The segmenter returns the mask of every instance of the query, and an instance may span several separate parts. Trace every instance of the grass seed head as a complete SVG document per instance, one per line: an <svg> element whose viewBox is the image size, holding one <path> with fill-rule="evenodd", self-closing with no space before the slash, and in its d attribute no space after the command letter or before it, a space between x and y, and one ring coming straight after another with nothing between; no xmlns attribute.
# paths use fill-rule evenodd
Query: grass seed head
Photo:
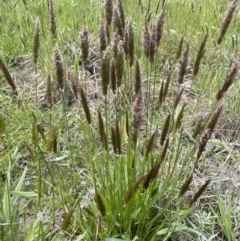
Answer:
<svg viewBox="0 0 240 241"><path fill-rule="evenodd" d="M114 153L117 154L118 154L117 151L117 146L116 133L114 128L112 126L111 129L111 136L113 148Z"/></svg>
<svg viewBox="0 0 240 241"><path fill-rule="evenodd" d="M176 61L180 58L182 51L183 44L184 38L184 36L182 36L178 44L178 45L176 53L176 58L175 56Z"/></svg>
<svg viewBox="0 0 240 241"><path fill-rule="evenodd" d="M98 109L98 126L100 138L102 145L105 149L107 149L106 146L107 148L106 143L107 145L106 140L106 136L105 131L104 124L100 109Z"/></svg>
<svg viewBox="0 0 240 241"><path fill-rule="evenodd" d="M162 80L160 89L159 94L159 105L160 107L163 103L165 99L164 96L164 83Z"/></svg>
<svg viewBox="0 0 240 241"><path fill-rule="evenodd" d="M118 49L116 63L116 72L117 82L117 86L120 87L122 83L122 79L124 70L124 50L123 46L124 44L122 40L120 40L118 45Z"/></svg>
<svg viewBox="0 0 240 241"><path fill-rule="evenodd" d="M217 122L222 111L223 106L220 106L216 112L214 114L207 126L200 143L199 146L197 155L197 159L198 161L200 157L205 149L207 143L211 137L212 134Z"/></svg>
<svg viewBox="0 0 240 241"><path fill-rule="evenodd" d="M117 151L118 154L120 154L122 153L122 144L120 130L119 125L119 121L116 120L115 130L117 131L115 131L116 137Z"/></svg>
<svg viewBox="0 0 240 241"><path fill-rule="evenodd" d="M173 110L175 111L181 99L181 97L184 91L184 88L182 88L179 92L176 98L173 106Z"/></svg>
<svg viewBox="0 0 240 241"><path fill-rule="evenodd" d="M166 119L164 125L161 136L160 143L161 147L163 145L166 139L166 137L168 133L169 128L171 120L171 115L169 114Z"/></svg>
<svg viewBox="0 0 240 241"><path fill-rule="evenodd" d="M55 40L57 39L57 28L55 16L54 12L54 8L52 0L48 0L49 17L50 19L50 28L52 35Z"/></svg>
<svg viewBox="0 0 240 241"><path fill-rule="evenodd" d="M80 33L79 38L80 36L81 46L82 56L82 60L84 64L85 67L86 65L89 53L89 36L88 36L89 34L88 30L86 26L84 26L82 31Z"/></svg>
<svg viewBox="0 0 240 241"><path fill-rule="evenodd" d="M82 105L84 110L87 121L90 126L91 124L91 116L90 111L87 100L85 93L82 87L80 87L80 93Z"/></svg>
<svg viewBox="0 0 240 241"><path fill-rule="evenodd" d="M178 197L179 198L183 196L187 191L192 181L193 177L192 173L187 179L180 189L180 191Z"/></svg>
<svg viewBox="0 0 240 241"><path fill-rule="evenodd" d="M139 177L134 184L127 192L124 197L124 201L126 205L131 199L134 195L138 189L140 185L146 177L146 175L142 175L144 176Z"/></svg>
<svg viewBox="0 0 240 241"><path fill-rule="evenodd" d="M56 79L58 84L58 88L63 91L64 87L64 77L63 64L61 58L60 53L57 47L55 47L54 52L54 60L56 75Z"/></svg>
<svg viewBox="0 0 240 241"><path fill-rule="evenodd" d="M105 25L101 25L99 32L99 36L100 48L100 53L101 53L106 49L107 45L107 41L106 32L104 26Z"/></svg>
<svg viewBox="0 0 240 241"><path fill-rule="evenodd" d="M132 67L134 60L134 34L135 36L134 31L133 25L131 20L129 20L127 24L128 41L128 49L129 63L130 67Z"/></svg>
<svg viewBox="0 0 240 241"><path fill-rule="evenodd" d="M69 78L71 86L72 91L76 100L78 100L78 87L77 82L74 77L73 73L69 72Z"/></svg>
<svg viewBox="0 0 240 241"><path fill-rule="evenodd" d="M156 178L160 167L162 162L160 161L158 161L150 170L146 175L146 178L144 179L143 186L144 189L147 189L152 181Z"/></svg>
<svg viewBox="0 0 240 241"><path fill-rule="evenodd" d="M52 92L51 79L50 73L47 78L47 101L50 108L51 110L53 103Z"/></svg>
<svg viewBox="0 0 240 241"><path fill-rule="evenodd" d="M36 67L38 58L39 52L40 35L39 22L39 17L37 17L37 19L35 21L35 27L33 41L33 61Z"/></svg>
<svg viewBox="0 0 240 241"><path fill-rule="evenodd" d="M3 63L1 59L0 60L0 69L1 69L4 76L7 82L10 86L12 89L13 94L16 96L18 96L18 94L15 83L14 83L13 79L4 63Z"/></svg>
<svg viewBox="0 0 240 241"><path fill-rule="evenodd" d="M182 55L182 57L180 61L180 70L178 79L178 83L181 85L184 81L184 78L186 73L188 61L189 48L189 44L188 43Z"/></svg>
<svg viewBox="0 0 240 241"><path fill-rule="evenodd" d="M141 92L141 74L140 69L139 62L136 58L135 71L135 94L136 96L139 92L140 90Z"/></svg>
<svg viewBox="0 0 240 241"><path fill-rule="evenodd" d="M210 183L210 179L208 179L201 187L191 200L190 199L189 206L191 207L198 199L203 193L209 184Z"/></svg>
<svg viewBox="0 0 240 241"><path fill-rule="evenodd" d="M137 95L133 106L132 114L133 118L132 123L133 133L137 133L139 130L142 122L144 109L142 94L141 90L140 90Z"/></svg>
<svg viewBox="0 0 240 241"><path fill-rule="evenodd" d="M94 198L97 205L98 210L99 210L102 217L105 217L106 213L106 209L103 201L102 198L98 192L95 196L95 198Z"/></svg>
<svg viewBox="0 0 240 241"><path fill-rule="evenodd" d="M64 231L66 231L68 228L71 222L71 219L73 215L74 211L74 209L71 209L66 215L62 223L61 229Z"/></svg>
<svg viewBox="0 0 240 241"><path fill-rule="evenodd" d="M149 31L148 24L149 24L147 19L147 15L145 18L145 23L144 27L143 36L141 42L142 40L142 46L143 44L145 54L147 58L149 58L150 48L151 37Z"/></svg>
<svg viewBox="0 0 240 241"><path fill-rule="evenodd" d="M118 8L119 15L121 23L122 29L124 32L125 26L125 17L123 5L122 0L118 0L117 8Z"/></svg>
<svg viewBox="0 0 240 241"><path fill-rule="evenodd" d="M156 23L155 24L155 29L156 33L155 38L155 45L156 43L155 48L157 49L159 47L161 38L162 38L163 34L163 28L165 20L165 7L164 7L159 17L158 18Z"/></svg>
<svg viewBox="0 0 240 241"><path fill-rule="evenodd" d="M113 23L114 31L116 31L117 29L119 36L120 34L121 39L123 39L123 35L124 31L123 29L122 22L119 10L115 5L113 12L114 12L113 17Z"/></svg>
<svg viewBox="0 0 240 241"><path fill-rule="evenodd" d="M102 88L104 96L108 95L107 94L109 81L110 70L109 72L110 69L109 58L110 49L108 48L104 51L101 61L101 76Z"/></svg>
<svg viewBox="0 0 240 241"><path fill-rule="evenodd" d="M226 17L223 22L222 27L221 29L219 38L217 40L217 44L220 45L224 37L231 22L233 17L233 15L236 9L239 2L239 0L232 0L232 2L230 6Z"/></svg>
<svg viewBox="0 0 240 241"><path fill-rule="evenodd" d="M113 0L105 0L104 5L103 5L105 10L105 14L106 22L110 27L112 21L113 11Z"/></svg>
<svg viewBox="0 0 240 241"><path fill-rule="evenodd" d="M239 64L235 61L233 61L233 62L230 69L229 73L223 85L219 90L217 94L216 99L219 101L224 95L224 94L229 88L235 80L236 78L239 74Z"/></svg>
<svg viewBox="0 0 240 241"><path fill-rule="evenodd" d="M193 72L194 76L198 73L201 60L203 58L205 51L205 47L208 37L208 33L206 33L202 42L201 43L200 47L198 51L196 59L194 65L194 70Z"/></svg>
<svg viewBox="0 0 240 241"><path fill-rule="evenodd" d="M146 146L146 157L148 157L148 156L151 151L153 147L154 142L156 134L156 130L152 135Z"/></svg>
<svg viewBox="0 0 240 241"><path fill-rule="evenodd" d="M167 96L168 91L171 79L171 72L170 72L167 77L167 78L166 82L164 86L165 86L164 89L164 93L163 94L164 100L162 101L165 101L165 99Z"/></svg>
<svg viewBox="0 0 240 241"><path fill-rule="evenodd" d="M116 82L117 84L116 77L116 61L117 60L113 59L111 61L111 88L114 94L116 93Z"/></svg>

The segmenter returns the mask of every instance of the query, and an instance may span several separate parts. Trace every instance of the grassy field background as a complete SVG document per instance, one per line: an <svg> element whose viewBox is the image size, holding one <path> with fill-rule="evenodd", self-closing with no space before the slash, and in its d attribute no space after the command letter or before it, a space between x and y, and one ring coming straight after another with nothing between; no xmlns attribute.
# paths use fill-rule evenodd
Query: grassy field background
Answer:
<svg viewBox="0 0 240 241"><path fill-rule="evenodd" d="M240 201L239 104L239 1L213 0L165 0L121 0L41 1L9 0L0 3L0 215L0 240L88 240L116 241L121 240L142 240L146 241L165 240L180 241L184 240L208 241L213 240L232 241L240 239Z"/></svg>

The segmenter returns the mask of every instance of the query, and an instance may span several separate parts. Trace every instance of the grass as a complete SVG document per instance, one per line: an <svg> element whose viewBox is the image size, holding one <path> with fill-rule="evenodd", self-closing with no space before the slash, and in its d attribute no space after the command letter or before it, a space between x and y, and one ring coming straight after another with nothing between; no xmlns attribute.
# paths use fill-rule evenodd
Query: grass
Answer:
<svg viewBox="0 0 240 241"><path fill-rule="evenodd" d="M238 240L240 236L239 223L239 154L238 146L239 122L238 76L239 72L238 45L238 1L200 1L160 1L156 0L142 1L89 1L49 1L10 1L1 4L0 13L1 40L0 45L0 151L1 181L0 188L0 240L103 240L107 241L128 240Z"/></svg>

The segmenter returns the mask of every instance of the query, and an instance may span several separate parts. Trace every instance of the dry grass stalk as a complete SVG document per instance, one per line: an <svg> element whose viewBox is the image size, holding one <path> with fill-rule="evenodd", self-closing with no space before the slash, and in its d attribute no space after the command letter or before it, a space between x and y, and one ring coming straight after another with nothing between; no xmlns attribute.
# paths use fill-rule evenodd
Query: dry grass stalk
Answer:
<svg viewBox="0 0 240 241"><path fill-rule="evenodd" d="M104 5L103 4L105 11L105 16L107 24L110 26L112 21L113 11L113 1L111 0L105 0Z"/></svg>
<svg viewBox="0 0 240 241"><path fill-rule="evenodd" d="M222 25L222 28L221 29L219 38L217 40L217 44L220 45L224 37L231 22L232 21L233 15L237 7L239 0L232 0L232 2L230 6L226 17Z"/></svg>
<svg viewBox="0 0 240 241"><path fill-rule="evenodd" d="M181 84L184 82L184 77L186 73L188 61L189 48L189 44L188 43L182 55L182 57L180 61L180 71L178 79L178 83Z"/></svg>
<svg viewBox="0 0 240 241"><path fill-rule="evenodd" d="M111 68L110 66L111 70L111 88L114 94L116 93L116 82L117 84L116 77L116 61L117 60L113 59L111 61Z"/></svg>
<svg viewBox="0 0 240 241"><path fill-rule="evenodd" d="M98 209L99 210L102 217L105 217L106 213L106 209L103 201L102 198L99 193L97 193L94 198L95 201L97 205Z"/></svg>
<svg viewBox="0 0 240 241"><path fill-rule="evenodd" d="M48 0L49 15L50 19L50 28L52 35L55 40L57 39L57 28L55 16L54 11L54 7L52 1L53 0Z"/></svg>
<svg viewBox="0 0 240 241"><path fill-rule="evenodd" d="M56 79L58 84L58 88L63 91L64 87L64 75L63 66L61 58L60 53L57 47L55 47L54 52L54 60L56 75Z"/></svg>
<svg viewBox="0 0 240 241"><path fill-rule="evenodd" d="M182 88L179 92L176 98L173 106L173 110L175 111L180 101L182 95L184 91L184 88Z"/></svg>
<svg viewBox="0 0 240 241"><path fill-rule="evenodd" d="M100 138L103 148L107 149L106 135L104 125L103 119L99 108L98 110L98 126Z"/></svg>
<svg viewBox="0 0 240 241"><path fill-rule="evenodd" d="M128 38L128 45L127 49L128 49L127 53L129 57L129 63L130 67L132 67L134 60L134 34L135 36L134 32L133 25L131 20L129 20L126 27L126 30Z"/></svg>
<svg viewBox="0 0 240 241"><path fill-rule="evenodd" d="M211 137L212 134L218 120L223 108L223 106L220 106L216 112L214 114L212 118L208 124L206 128L206 130L203 135L203 136L199 145L197 156L197 160L199 160L200 157L205 149L207 143Z"/></svg>
<svg viewBox="0 0 240 241"><path fill-rule="evenodd" d="M217 94L216 99L219 100L223 97L225 92L227 91L234 81L238 75L239 73L239 64L235 61L234 61L231 66L230 71L223 85L219 90Z"/></svg>
<svg viewBox="0 0 240 241"><path fill-rule="evenodd" d="M191 207L198 199L203 193L209 184L210 183L210 179L208 179L202 186L194 196L189 202L189 206Z"/></svg>
<svg viewBox="0 0 240 241"><path fill-rule="evenodd" d="M18 92L17 92L15 83L14 83L13 79L5 65L0 58L0 69L1 69L6 80L9 85L11 86L13 94L16 96L18 96Z"/></svg>
<svg viewBox="0 0 240 241"><path fill-rule="evenodd" d="M39 46L40 40L39 42L40 36L39 21L39 17L37 17L37 19L35 21L35 27L33 41L33 61L36 67L38 58L39 52Z"/></svg>
<svg viewBox="0 0 240 241"><path fill-rule="evenodd" d="M82 87L80 87L80 93L82 105L84 110L87 121L90 126L91 124L91 116L90 111L87 100L85 93Z"/></svg>
<svg viewBox="0 0 240 241"><path fill-rule="evenodd" d="M66 215L62 223L61 228L63 231L66 231L68 228L71 222L71 219L73 215L74 211L74 209L71 209Z"/></svg>
<svg viewBox="0 0 240 241"><path fill-rule="evenodd" d="M156 50L159 47L161 38L162 38L163 34L163 28L165 20L165 7L164 7L159 17L158 18L156 23L155 24L155 29L156 33L155 38Z"/></svg>
<svg viewBox="0 0 240 241"><path fill-rule="evenodd" d="M101 76L102 88L104 96L108 95L107 94L109 81L109 50L110 52L109 48L108 48L104 51L103 56L101 60Z"/></svg>
<svg viewBox="0 0 240 241"><path fill-rule="evenodd" d="M183 43L184 39L184 36L182 36L179 42L177 50L175 60L176 58L176 62L180 57L182 52Z"/></svg>
<svg viewBox="0 0 240 241"><path fill-rule="evenodd" d="M194 70L193 72L194 76L198 73L201 60L203 58L205 51L205 47L208 37L208 33L206 33L202 42L201 43L200 47L198 51L196 59L194 65Z"/></svg>
<svg viewBox="0 0 240 241"><path fill-rule="evenodd" d="M166 119L165 122L162 132L162 133L161 137L160 142L161 147L164 143L166 139L167 134L169 129L171 119L171 115L169 114Z"/></svg>
<svg viewBox="0 0 240 241"><path fill-rule="evenodd" d="M183 196L185 194L189 187L192 181L193 177L192 173L187 179L180 189L180 191L178 197L179 198Z"/></svg>
<svg viewBox="0 0 240 241"><path fill-rule="evenodd" d="M74 77L74 76L70 71L69 73L69 79L71 84L71 88L73 93L76 100L78 100L78 86L77 82Z"/></svg>
<svg viewBox="0 0 240 241"><path fill-rule="evenodd" d="M135 94L136 96L139 92L140 90L141 92L141 74L140 69L139 62L136 58L135 71Z"/></svg>
<svg viewBox="0 0 240 241"><path fill-rule="evenodd" d="M86 26L84 26L82 31L81 31L79 36L81 41L81 46L82 56L82 60L84 64L85 68L86 66L87 60L89 52L89 43L88 34L89 36L88 30Z"/></svg>
<svg viewBox="0 0 240 241"><path fill-rule="evenodd" d="M105 29L103 25L102 24L99 31L99 35L100 49L100 53L101 53L106 49L107 45L107 40L106 33Z"/></svg>
<svg viewBox="0 0 240 241"><path fill-rule="evenodd" d="M144 175L142 176L136 180L136 181L133 186L129 189L124 197L124 201L126 205L131 199L134 195L138 189L140 185L146 177L146 175Z"/></svg>
<svg viewBox="0 0 240 241"><path fill-rule="evenodd" d="M51 80L50 73L47 78L47 101L50 109L51 109L53 104L52 91Z"/></svg>
<svg viewBox="0 0 240 241"><path fill-rule="evenodd" d="M118 45L118 49L116 63L116 72L117 82L117 86L120 87L122 82L122 80L124 69L124 50L123 46L124 44L122 40L121 39Z"/></svg>

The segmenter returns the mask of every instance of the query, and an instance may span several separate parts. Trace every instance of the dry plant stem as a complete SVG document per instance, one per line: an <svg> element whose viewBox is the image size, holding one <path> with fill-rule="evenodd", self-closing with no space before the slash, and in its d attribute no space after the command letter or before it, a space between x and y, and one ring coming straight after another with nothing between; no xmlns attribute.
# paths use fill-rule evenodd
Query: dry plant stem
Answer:
<svg viewBox="0 0 240 241"><path fill-rule="evenodd" d="M15 84L12 77L11 76L8 70L0 58L0 69L1 69L6 80L9 85L11 86L13 94L16 96L18 96L18 92L17 92Z"/></svg>
<svg viewBox="0 0 240 241"><path fill-rule="evenodd" d="M232 21L233 15L237 7L239 0L233 0L230 6L226 17L222 25L221 32L220 30L220 35L217 41L217 44L220 45L224 37L231 22Z"/></svg>

